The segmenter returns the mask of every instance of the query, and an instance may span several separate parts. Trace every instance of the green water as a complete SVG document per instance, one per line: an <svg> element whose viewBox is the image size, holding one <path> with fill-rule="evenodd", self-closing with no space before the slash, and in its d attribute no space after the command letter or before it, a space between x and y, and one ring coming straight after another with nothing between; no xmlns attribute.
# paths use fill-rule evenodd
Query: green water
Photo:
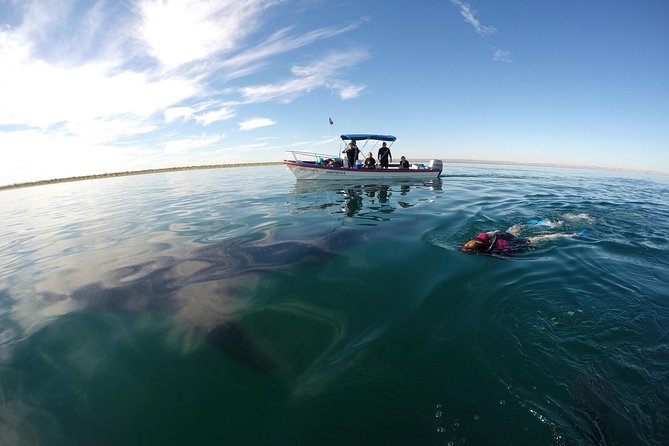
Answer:
<svg viewBox="0 0 669 446"><path fill-rule="evenodd" d="M280 166L179 172L60 184L1 192L0 204L5 230L0 237L0 445L347 444L496 445L663 445L669 443L669 241L669 182L664 178L579 170L463 165L447 166L443 180L428 184L361 185L297 181ZM581 234L540 243L536 250L504 258L461 254L457 246L479 232L505 228L539 218L547 219L548 225L523 225L525 236L561 233Z"/></svg>

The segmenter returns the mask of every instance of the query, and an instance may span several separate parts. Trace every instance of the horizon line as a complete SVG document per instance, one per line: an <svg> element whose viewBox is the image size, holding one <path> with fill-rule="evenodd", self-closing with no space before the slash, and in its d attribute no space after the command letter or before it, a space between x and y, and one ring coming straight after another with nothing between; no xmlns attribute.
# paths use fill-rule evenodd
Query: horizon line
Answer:
<svg viewBox="0 0 669 446"><path fill-rule="evenodd" d="M145 169L133 171L125 171L57 178L0 185L0 191L21 188L69 182L82 181L117 177L181 171L242 167L278 165L283 161L270 161L268 162L230 163L170 167ZM471 164L502 165L575 169L599 170L615 172L623 172L669 176L669 173L651 170L610 167L605 167L577 164L570 164L527 162L496 160L458 159L443 159L443 163L460 164ZM416 160L425 161L429 159L420 157Z"/></svg>

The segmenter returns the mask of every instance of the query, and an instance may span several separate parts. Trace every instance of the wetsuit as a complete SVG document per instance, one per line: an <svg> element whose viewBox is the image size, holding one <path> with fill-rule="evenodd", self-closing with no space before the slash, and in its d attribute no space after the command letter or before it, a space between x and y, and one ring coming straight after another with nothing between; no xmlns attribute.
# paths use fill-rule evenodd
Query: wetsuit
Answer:
<svg viewBox="0 0 669 446"><path fill-rule="evenodd" d="M378 153L378 157L380 164L382 168L388 168L389 164L389 157L392 157L390 150L390 148L384 146L379 149Z"/></svg>
<svg viewBox="0 0 669 446"><path fill-rule="evenodd" d="M358 153L359 155L360 151L356 145L354 145L349 148L346 149L345 152L347 156L349 164L349 167L353 168L355 166L355 162L358 158Z"/></svg>
<svg viewBox="0 0 669 446"><path fill-rule="evenodd" d="M507 232L491 231L493 232L479 233L476 238L483 240L492 240L489 248L483 251L484 253L497 254L503 254L534 249L534 246L527 239L521 238Z"/></svg>

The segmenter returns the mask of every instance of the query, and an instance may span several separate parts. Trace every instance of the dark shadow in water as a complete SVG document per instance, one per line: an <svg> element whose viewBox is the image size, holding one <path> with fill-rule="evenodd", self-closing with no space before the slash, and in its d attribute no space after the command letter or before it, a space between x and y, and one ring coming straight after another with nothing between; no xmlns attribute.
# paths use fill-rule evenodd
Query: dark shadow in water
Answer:
<svg viewBox="0 0 669 446"><path fill-rule="evenodd" d="M278 363L265 352L260 349L246 331L237 323L230 321L219 325L212 330L206 337L206 341L224 353L232 359L252 370L263 373L272 371L278 369Z"/></svg>
<svg viewBox="0 0 669 446"><path fill-rule="evenodd" d="M576 413L580 414L583 423L572 423L573 427L578 434L590 444L600 446L619 444L611 439L609 414L612 410L614 399L608 386L598 369L592 365L588 365L585 369L573 382L570 387L570 392L574 401Z"/></svg>
<svg viewBox="0 0 669 446"><path fill-rule="evenodd" d="M158 270L141 279L133 281L123 286L108 288L103 287L100 283L92 283L77 289L72 293L71 298L88 309L117 312L152 311L171 311L176 310L177 306L175 301L169 298L160 299L160 296L167 296L160 291L168 287L168 281L162 281L165 270Z"/></svg>
<svg viewBox="0 0 669 446"><path fill-rule="evenodd" d="M179 311L182 304L174 293L184 288L203 283L218 283L220 296L214 296L216 306L225 307L227 300L234 299L234 286L247 286L257 274L307 263L319 264L332 257L332 253L323 247L308 243L259 239L244 237L204 246L194 252L191 260L205 266L189 275L174 274L173 270L182 262L173 263L121 287L102 289L96 284L75 291L73 298L81 301L85 299L88 306L114 311L142 310ZM257 345L237 319L224 320L203 336L207 342L244 366L257 372L269 372L278 368L278 363ZM211 296L191 296L192 301L201 298L211 300Z"/></svg>
<svg viewBox="0 0 669 446"><path fill-rule="evenodd" d="M374 238L407 231L407 224L413 224L413 220L407 219L398 224L388 225L386 231L362 229L358 227L324 227L305 237L303 232L262 231L239 237L204 244L179 256L158 256L148 261L126 264L120 259L113 268L67 294L44 292L36 297L45 309L53 305L56 314L81 310L107 311L116 313L133 312L151 312L168 315L183 324L189 335L193 333L241 365L258 372L268 372L281 367L280 361L263 347L263 339L256 340L244 328L243 310L258 308L257 288L267 273L303 265L319 265L328 262L346 247L362 244ZM332 202L339 219L347 208L346 216L362 217L375 224L388 220L387 214L402 206L397 197L407 202L413 187L441 187L440 180L427 184L366 185L318 184L296 183L296 192L307 194L317 192L308 198L322 203L327 194L321 191L332 191L335 198ZM46 318L37 323L47 323Z"/></svg>
<svg viewBox="0 0 669 446"><path fill-rule="evenodd" d="M45 305L73 302L76 310L92 310L118 313L133 312L153 312L174 315L176 320L183 321L208 343L248 369L258 372L270 372L280 367L279 361L261 347L245 329L238 305L248 305L247 298L255 299L254 290L263 274L300 265L319 265L331 260L343 247L364 242L369 236L369 231L347 228L298 240L278 240L272 235L261 233L204 245L181 258L159 257L151 261L133 265L122 265L111 271L100 281L87 284L76 289L68 296L43 293L39 297Z"/></svg>
<svg viewBox="0 0 669 446"><path fill-rule="evenodd" d="M300 242L296 241L269 241L252 237L243 237L205 246L197 250L194 257L198 260L207 262L209 266L189 277L182 279L187 283L203 280L223 279L232 276L238 276L246 273L267 271L303 263L321 263L332 257L332 253L325 247L319 246L311 241Z"/></svg>

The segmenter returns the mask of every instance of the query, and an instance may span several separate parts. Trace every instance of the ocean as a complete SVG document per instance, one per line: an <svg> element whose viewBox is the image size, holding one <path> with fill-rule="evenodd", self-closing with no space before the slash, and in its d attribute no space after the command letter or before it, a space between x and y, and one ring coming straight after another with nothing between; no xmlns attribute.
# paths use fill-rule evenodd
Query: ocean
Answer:
<svg viewBox="0 0 669 446"><path fill-rule="evenodd" d="M669 181L667 177L603 171L515 166L447 164L440 180L426 183L354 184L296 180L282 165L199 170L100 179L0 191L0 210L5 229L0 235L0 445L168 445L201 444L265 445L669 445ZM536 249L507 256L470 255L457 250L463 242L481 232L506 229L519 224L523 235L577 234L536 243Z"/></svg>

